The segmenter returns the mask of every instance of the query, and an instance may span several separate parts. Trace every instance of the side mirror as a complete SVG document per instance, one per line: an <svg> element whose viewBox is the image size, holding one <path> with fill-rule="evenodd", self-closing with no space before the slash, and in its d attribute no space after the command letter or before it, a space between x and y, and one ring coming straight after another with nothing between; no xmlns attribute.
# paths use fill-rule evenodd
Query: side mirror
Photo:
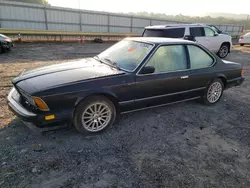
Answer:
<svg viewBox="0 0 250 188"><path fill-rule="evenodd" d="M214 36L218 36L218 33L215 33Z"/></svg>
<svg viewBox="0 0 250 188"><path fill-rule="evenodd" d="M140 74L150 74L155 72L155 68L152 66L146 66L142 68L140 72Z"/></svg>
<svg viewBox="0 0 250 188"><path fill-rule="evenodd" d="M190 35L185 35L184 38L184 40L196 41L195 37Z"/></svg>

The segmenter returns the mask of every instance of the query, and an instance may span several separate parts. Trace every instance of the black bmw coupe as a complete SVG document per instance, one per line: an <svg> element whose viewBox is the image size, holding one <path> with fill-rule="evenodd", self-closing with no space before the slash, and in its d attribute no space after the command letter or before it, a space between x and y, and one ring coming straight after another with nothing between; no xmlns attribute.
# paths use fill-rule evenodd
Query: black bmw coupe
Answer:
<svg viewBox="0 0 250 188"><path fill-rule="evenodd" d="M12 80L14 86L8 96L8 105L13 112L24 121L32 122L39 127L50 126L54 123L67 120L71 120L79 132L84 133L96 133L104 130L108 127L113 124L118 114L170 104L197 99L199 99L207 105L212 105L219 101L225 89L242 84L244 79L242 76L242 66L238 63L222 60L214 54L196 43L190 41L164 38L139 38L127 38L117 43L95 57L83 59L75 62L71 62L53 65L23 72L17 77Z"/></svg>

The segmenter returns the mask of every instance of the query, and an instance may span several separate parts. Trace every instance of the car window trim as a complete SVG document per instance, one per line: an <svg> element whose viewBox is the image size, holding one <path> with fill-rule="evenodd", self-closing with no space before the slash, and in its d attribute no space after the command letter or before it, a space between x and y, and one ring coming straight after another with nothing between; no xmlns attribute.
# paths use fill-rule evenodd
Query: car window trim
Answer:
<svg viewBox="0 0 250 188"><path fill-rule="evenodd" d="M217 62L215 57L210 53L212 52L210 52L201 46L200 45L190 44L186 44L187 50L187 51L189 55L188 57L189 57L190 66L188 70L196 70L200 69L209 68L213 67L216 63ZM209 66L208 67L198 68L192 69L191 66L190 54L188 49L188 45L192 45L197 47L201 49L206 53L213 59L213 63Z"/></svg>
<svg viewBox="0 0 250 188"><path fill-rule="evenodd" d="M158 45L150 55L148 58L140 68L137 72L136 75L137 76L143 76L152 75L156 75L170 73L178 72L187 71L190 69L186 68L188 69L180 70L170 71L166 72L156 73L143 74L139 74L139 73L143 67L145 67L149 61L158 49L159 48L163 46L167 46L180 45L184 47L185 54L185 56L187 52L185 48L185 45L187 44L160 44L162 45ZM188 66L188 60L187 56L186 55L187 62L187 68Z"/></svg>
<svg viewBox="0 0 250 188"><path fill-rule="evenodd" d="M191 67L190 56L188 49L187 44L184 45L187 61L187 63L188 71Z"/></svg>

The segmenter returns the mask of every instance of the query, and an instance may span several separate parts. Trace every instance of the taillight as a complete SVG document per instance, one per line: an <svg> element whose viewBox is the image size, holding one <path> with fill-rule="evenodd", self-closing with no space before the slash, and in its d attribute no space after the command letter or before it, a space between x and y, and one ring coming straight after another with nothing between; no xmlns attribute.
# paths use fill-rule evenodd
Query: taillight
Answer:
<svg viewBox="0 0 250 188"><path fill-rule="evenodd" d="M240 39L243 39L243 36L241 36Z"/></svg>
<svg viewBox="0 0 250 188"><path fill-rule="evenodd" d="M243 69L241 69L241 77L243 77L243 73L244 73Z"/></svg>

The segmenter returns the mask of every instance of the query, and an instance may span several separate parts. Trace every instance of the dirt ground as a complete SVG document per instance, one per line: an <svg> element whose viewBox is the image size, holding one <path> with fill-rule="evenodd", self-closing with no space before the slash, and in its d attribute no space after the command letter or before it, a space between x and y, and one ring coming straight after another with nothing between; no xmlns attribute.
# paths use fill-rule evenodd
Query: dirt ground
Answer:
<svg viewBox="0 0 250 188"><path fill-rule="evenodd" d="M215 106L204 106L194 101L123 115L118 123L102 134L90 137L84 137L72 129L68 128L36 134L26 127L21 121L17 119L7 110L6 97L11 87L11 78L15 77L18 73L26 68L41 66L76 59L95 54L105 49L109 44L25 44L17 45L9 54L0 54L0 171L0 187L58 188L63 187L71 188L114 187L142 187L149 188L162 187L175 188L180 187L203 188L246 188L250 187L250 64L250 46L241 47L235 45L233 51L226 59L244 64L245 76L246 80L242 86L225 91L222 100Z"/></svg>

